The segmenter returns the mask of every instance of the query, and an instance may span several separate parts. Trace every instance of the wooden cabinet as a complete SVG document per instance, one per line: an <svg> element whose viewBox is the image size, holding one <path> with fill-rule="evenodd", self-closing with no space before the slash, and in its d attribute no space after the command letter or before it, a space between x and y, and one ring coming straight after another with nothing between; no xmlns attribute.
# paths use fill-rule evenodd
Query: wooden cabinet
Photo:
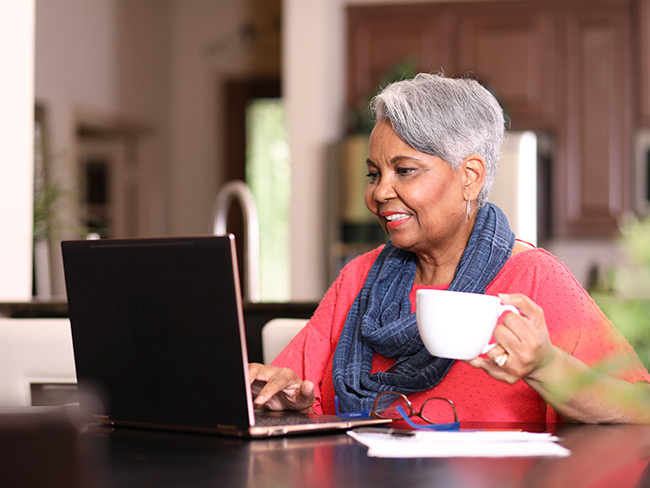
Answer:
<svg viewBox="0 0 650 488"><path fill-rule="evenodd" d="M551 237L607 237L612 235L623 212L631 209L631 156L635 94L633 83L633 21L636 11L650 19L650 0L536 0L524 2L496 1L435 3L392 6L356 6L348 8L348 103L351 108L366 94L376 90L379 76L401 58L416 56L419 71L444 71L447 75L460 76L473 72L500 100L515 130L539 130L551 133L555 142L551 171L552 188L546 189L545 196L551 203ZM648 90L641 90L641 116L650 123L650 102ZM647 55L639 65L641 82L650 86L650 60ZM650 33L638 28L637 36L650 54Z"/></svg>
<svg viewBox="0 0 650 488"><path fill-rule="evenodd" d="M636 64L638 72L634 72L634 78L638 80L638 84L636 88L639 97L638 112L637 116L640 124L646 127L650 127L650 0L637 0L636 4L637 8L634 15L636 20L635 24L636 42L638 45Z"/></svg>
<svg viewBox="0 0 650 488"><path fill-rule="evenodd" d="M348 57L347 96L348 110L363 115L371 98L376 92L386 74L399 63L407 63L412 65L415 71L438 71L450 65L450 55L445 42L448 36L445 17L430 14L430 5L413 5L406 8L398 6L349 7L348 12Z"/></svg>
<svg viewBox="0 0 650 488"><path fill-rule="evenodd" d="M555 111L553 73L545 68L553 62L554 48L552 12L545 9L539 9L533 12L526 6L509 2L471 3L461 2L457 4L421 4L382 6L357 6L348 8L348 108L355 109L377 91L383 74L398 62L414 58L417 71L437 72L442 71L451 76L476 75L480 81L493 90L508 112L514 128L524 127L531 128L548 127Z"/></svg>
<svg viewBox="0 0 650 488"><path fill-rule="evenodd" d="M469 72L477 73L480 81L495 92L511 120L512 128L546 128L552 125L556 110L553 76L553 72L546 68L554 63L555 45L552 12L544 9L529 9L525 5L499 4L494 6L480 6L459 12L456 29L457 63L457 72L461 74Z"/></svg>
<svg viewBox="0 0 650 488"><path fill-rule="evenodd" d="M567 9L560 22L564 48L562 61L557 71L560 78L562 115L556 128L557 146L557 160L553 167L553 213L554 233L563 236L597 236L613 234L616 230L618 221L631 206L632 93L631 78L631 11L625 6L596 9Z"/></svg>

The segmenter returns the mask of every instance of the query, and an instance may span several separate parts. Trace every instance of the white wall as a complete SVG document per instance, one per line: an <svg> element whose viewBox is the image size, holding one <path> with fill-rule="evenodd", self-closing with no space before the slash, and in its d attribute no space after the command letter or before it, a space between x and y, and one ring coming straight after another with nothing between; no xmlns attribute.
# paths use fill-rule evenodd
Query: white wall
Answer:
<svg viewBox="0 0 650 488"><path fill-rule="evenodd" d="M170 176L170 203L168 217L168 232L175 235L205 233L211 230L211 212L217 192L223 181L223 169L229 162L224 160L223 84L227 80L266 76L279 76L279 49L272 39L264 37L263 33L268 26L263 24L264 13L272 7L272 2L256 0L236 1L190 0L172 0L172 7L171 98L172 142ZM247 40L241 37L242 28L246 22L256 22L261 33L259 41Z"/></svg>
<svg viewBox="0 0 650 488"><path fill-rule="evenodd" d="M138 145L138 157L142 171L149 184L143 189L144 209L140 219L147 222L143 234L165 234L165 199L168 159L169 43L169 1L165 0L36 0L35 84L36 100L44 106L45 110L52 181L64 187L64 198L70 211L64 212L58 226L58 234L52 247L54 295L65 296L58 240L77 236L76 212L79 187L76 153L76 130L78 122L96 120L102 123L127 123L142 127L147 132Z"/></svg>
<svg viewBox="0 0 650 488"><path fill-rule="evenodd" d="M34 0L0 0L0 59L2 63L2 75L0 79L0 301L21 301L30 299L31 295L33 215L33 58Z"/></svg>
<svg viewBox="0 0 650 488"><path fill-rule="evenodd" d="M36 51L36 97L45 106L55 172L73 200L77 191L75 128L79 120L116 120L143 127L146 133L138 144L138 155L146 184L141 221L146 223L141 235L194 235L207 233L214 199L221 184L223 169L228 162L223 159L222 84L227 79L279 75L279 40L267 37L249 43L241 34L244 24L269 18L274 2L263 0L232 1L192 0L37 0ZM64 291L60 256L56 255L54 277L56 294L62 295ZM62 227L69 230L75 225L72 211ZM262 25L259 32L264 35L268 26ZM69 237L63 231L59 237Z"/></svg>
<svg viewBox="0 0 650 488"><path fill-rule="evenodd" d="M283 6L284 10L283 31L283 78L292 163L292 193L291 198L292 298L297 301L319 300L327 286L326 212L327 204L326 196L327 168L326 152L328 146L340 138L343 125L344 84L344 52L343 5L340 0L285 0Z"/></svg>

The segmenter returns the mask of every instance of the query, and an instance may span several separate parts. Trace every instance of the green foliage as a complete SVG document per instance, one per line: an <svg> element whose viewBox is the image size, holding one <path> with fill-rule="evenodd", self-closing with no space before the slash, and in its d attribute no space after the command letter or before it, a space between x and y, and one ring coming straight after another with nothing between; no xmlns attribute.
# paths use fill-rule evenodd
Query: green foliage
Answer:
<svg viewBox="0 0 650 488"><path fill-rule="evenodd" d="M63 193L61 188L57 185L49 185L39 188L34 194L34 241L48 240L51 236L53 225L57 216L56 213L56 204L61 198Z"/></svg>
<svg viewBox="0 0 650 488"><path fill-rule="evenodd" d="M34 130L34 189L33 212L33 238L35 242L48 240L52 237L53 231L57 217L57 204L61 199L63 195L63 191L60 185L52 183L49 179L48 170L49 162L46 156L46 140L43 130L43 125L41 121L36 120Z"/></svg>
<svg viewBox="0 0 650 488"><path fill-rule="evenodd" d="M393 64L390 68L383 73L374 89L358 100L354 108L348 114L348 125L350 133L361 134L370 134L374 125L374 120L369 110L369 106L370 102L380 89L384 88L391 83L405 79L413 78L417 74L418 66L418 60L416 56L410 56Z"/></svg>
<svg viewBox="0 0 650 488"><path fill-rule="evenodd" d="M619 243L626 257L626 264L610 271L606 275L598 284L598 288L591 293L594 299L619 330L629 341L646 367L650 366L650 217L642 218L628 217L622 221Z"/></svg>

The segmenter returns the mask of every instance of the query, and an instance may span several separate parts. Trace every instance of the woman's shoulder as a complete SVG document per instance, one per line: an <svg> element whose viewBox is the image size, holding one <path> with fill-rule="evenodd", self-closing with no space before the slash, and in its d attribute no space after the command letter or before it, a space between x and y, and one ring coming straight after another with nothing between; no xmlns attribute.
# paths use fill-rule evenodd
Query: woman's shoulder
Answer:
<svg viewBox="0 0 650 488"><path fill-rule="evenodd" d="M517 252L512 254L506 263L506 266L538 265L545 267L550 266L554 268L557 267L568 269L564 263L558 258L548 251L542 248L533 247L533 248L526 247Z"/></svg>
<svg viewBox="0 0 650 488"><path fill-rule="evenodd" d="M526 284L532 287L542 286L549 279L556 285L562 284L565 287L575 288L577 290L582 289L582 286L569 270L566 265L555 256L543 248L526 248L512 255L507 261L501 270L494 279L492 284L499 283L513 283Z"/></svg>
<svg viewBox="0 0 650 488"><path fill-rule="evenodd" d="M383 244L376 248L366 252L354 258L345 264L340 273L339 277L342 277L362 276L364 280L375 261L383 249L385 245Z"/></svg>

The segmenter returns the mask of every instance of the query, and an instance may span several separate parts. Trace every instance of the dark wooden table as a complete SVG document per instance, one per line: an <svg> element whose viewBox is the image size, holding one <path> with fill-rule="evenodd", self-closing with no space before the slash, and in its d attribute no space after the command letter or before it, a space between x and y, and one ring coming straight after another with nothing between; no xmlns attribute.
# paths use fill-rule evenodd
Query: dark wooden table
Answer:
<svg viewBox="0 0 650 488"><path fill-rule="evenodd" d="M0 487L114 487L118 488L143 487L307 487L312 488L338 486L345 487L465 487L470 488L495 487L617 487L650 486L650 425L598 426L578 425L552 426L548 429L560 435L572 454L566 458L519 458L381 459L368 457L366 448L344 434L281 438L252 441L203 435L78 425L63 415L0 414ZM541 426L533 426L528 430L539 431Z"/></svg>

